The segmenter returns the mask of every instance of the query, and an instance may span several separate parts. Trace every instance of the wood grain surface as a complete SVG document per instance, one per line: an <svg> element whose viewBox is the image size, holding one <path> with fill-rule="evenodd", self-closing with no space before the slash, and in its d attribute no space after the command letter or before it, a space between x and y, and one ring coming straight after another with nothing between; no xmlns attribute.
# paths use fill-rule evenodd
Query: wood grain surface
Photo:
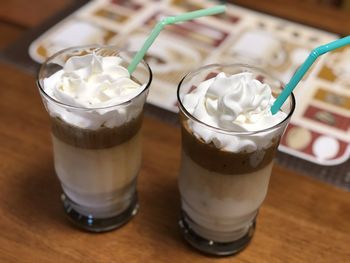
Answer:
<svg viewBox="0 0 350 263"><path fill-rule="evenodd" d="M73 0L36 0L32 1L20 0L2 0L0 7L0 21L6 22L11 24L15 24L22 27L29 28L37 26L41 23L46 19L65 8L68 5L75 1Z"/></svg>
<svg viewBox="0 0 350 263"><path fill-rule="evenodd" d="M294 0L267 0L263 1L255 0L231 0L232 3L246 7L280 17L318 28L342 35L350 35L350 9L345 10L328 5L317 3L318 1L314 0L310 1Z"/></svg>
<svg viewBox="0 0 350 263"><path fill-rule="evenodd" d="M0 50L11 44L14 41L24 32L24 29L20 27L6 23L0 21Z"/></svg>
<svg viewBox="0 0 350 263"><path fill-rule="evenodd" d="M52 150L49 133L49 120L40 100L34 78L6 65L0 65L0 117L0 219L0 262L215 262L348 262L350 258L350 193L332 187L278 167L274 168L268 195L259 215L256 235L248 248L237 256L218 259L200 254L188 246L181 237L177 222L179 215L179 194L177 188L177 177L180 158L180 133L178 127L166 124L154 118L146 117L143 128L144 146L143 163L138 185L141 210L132 221L120 229L104 234L91 234L77 229L69 223L65 217L60 200L60 186L53 169Z"/></svg>
<svg viewBox="0 0 350 263"><path fill-rule="evenodd" d="M92 234L77 229L69 223L65 217L59 197L61 190L53 169L52 150L49 132L49 120L42 104L32 76L26 74L12 66L0 63L0 256L0 262L175 262L350 262L350 193L277 166L274 167L267 197L260 211L256 233L249 247L237 256L224 258L207 257L190 248L184 241L177 225L180 205L177 187L177 177L180 158L180 133L178 127L165 123L154 117L146 117L143 126L144 148L142 168L138 183L140 211L132 221L120 229L105 234ZM69 0L46 0L30 1L31 8L23 9L29 2L20 0L1 2L0 15L0 31L1 35L0 48L11 43L26 28L33 27L66 5ZM235 2L294 20L321 26L332 31L345 33L349 31L348 21L343 18L344 13L339 11L339 21L335 23L337 11L320 7L318 15L307 13L312 11L308 4L295 5L295 1L270 0L266 1L241 0ZM321 22L322 14L330 14Z"/></svg>

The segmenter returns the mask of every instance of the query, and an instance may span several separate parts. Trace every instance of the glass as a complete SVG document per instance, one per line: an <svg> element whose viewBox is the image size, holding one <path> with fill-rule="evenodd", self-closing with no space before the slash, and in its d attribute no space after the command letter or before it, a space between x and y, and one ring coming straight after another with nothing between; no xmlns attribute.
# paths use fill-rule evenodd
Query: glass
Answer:
<svg viewBox="0 0 350 263"><path fill-rule="evenodd" d="M107 231L118 227L125 223L137 213L138 206L136 186L137 178L141 164L141 131L143 108L152 79L152 73L147 63L143 61L138 65L132 76L133 80L144 86L143 90L128 101L107 107L91 108L77 107L58 101L46 92L44 79L49 77L62 69L67 59L73 56L80 56L94 53L100 56L119 56L122 60L121 65L127 68L134 54L126 51L120 51L112 47L87 46L67 49L57 53L51 57L42 65L38 77L38 87L45 107L50 116L52 127L52 136L54 160L54 168L62 187L63 193L61 197L66 214L76 225L87 230L95 232ZM72 119L79 123L80 119L90 124L87 128L72 124ZM113 124L106 125L107 121ZM93 123L97 123L95 128Z"/></svg>
<svg viewBox="0 0 350 263"><path fill-rule="evenodd" d="M205 253L216 255L228 255L236 253L245 248L253 237L258 211L266 195L273 163L273 158L276 152L281 137L295 108L295 100L293 94L284 105L282 109L286 114L285 118L278 124L270 128L252 132L246 131L242 132L217 128L209 125L191 115L186 109L183 104L184 95L189 93L202 82L215 76L221 72L231 75L243 72L249 72L253 73L254 78L270 85L272 94L276 97L284 87L281 82L261 69L241 64L222 65L216 64L206 66L188 74L181 80L177 91L182 137L181 164L179 178L179 187L181 198L181 218L179 223L185 238L192 246ZM212 143L207 144L204 140L195 136L191 128L195 126L202 129L220 134L231 140L253 140L259 144L256 150L236 152L232 152L221 150Z"/></svg>

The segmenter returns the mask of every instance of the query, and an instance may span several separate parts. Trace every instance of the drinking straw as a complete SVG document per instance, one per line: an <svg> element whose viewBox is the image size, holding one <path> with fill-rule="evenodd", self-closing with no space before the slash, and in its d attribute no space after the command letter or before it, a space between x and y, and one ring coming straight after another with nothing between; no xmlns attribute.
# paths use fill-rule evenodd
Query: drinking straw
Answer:
<svg viewBox="0 0 350 263"><path fill-rule="evenodd" d="M273 114L277 113L288 97L292 92L296 86L300 81L318 57L326 53L345 46L350 44L350 36L345 37L324 45L322 45L312 50L312 51L309 55L305 61L298 69L291 79L286 85L282 92L277 98L271 107L271 113Z"/></svg>
<svg viewBox="0 0 350 263"><path fill-rule="evenodd" d="M144 43L142 47L136 54L133 58L128 68L129 73L132 74L138 64L142 59L145 55L147 51L152 44L160 33L163 28L167 25L173 24L186 21L205 16L213 15L225 12L226 6L224 5L219 5L211 8L203 9L174 16L166 17L159 21L153 29L151 33Z"/></svg>

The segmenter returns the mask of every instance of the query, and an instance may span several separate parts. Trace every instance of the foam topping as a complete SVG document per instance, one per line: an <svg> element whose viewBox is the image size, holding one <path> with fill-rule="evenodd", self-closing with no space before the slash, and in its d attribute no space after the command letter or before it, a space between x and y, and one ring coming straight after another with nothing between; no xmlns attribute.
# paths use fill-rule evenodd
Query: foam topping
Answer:
<svg viewBox="0 0 350 263"><path fill-rule="evenodd" d="M222 72L215 77L203 82L194 90L183 97L183 104L189 113L191 113L194 117L211 126L226 130L237 132L246 131L259 131L273 126L279 123L286 118L286 114L280 111L275 115L271 115L270 108L274 101L270 86L255 79L253 74L248 72L241 73L230 76L227 76ZM190 120L189 124L196 136L202 139L207 143L213 142L219 148L234 152L244 150L254 151L259 146L266 146L261 137L257 135L248 137L230 136L218 133Z"/></svg>
<svg viewBox="0 0 350 263"><path fill-rule="evenodd" d="M121 65L122 59L116 56L104 57L93 54L88 54L81 56L72 56L66 62L63 68L44 80L44 91L51 97L67 105L89 109L99 108L113 106L130 100L140 93L145 88L132 80L128 71ZM83 128L90 128L95 129L101 126L113 127L119 125L127 119L129 114L121 109L97 109L92 111L94 116L84 114L77 111L71 111L67 110L62 107L54 106L49 104L50 112L71 124Z"/></svg>

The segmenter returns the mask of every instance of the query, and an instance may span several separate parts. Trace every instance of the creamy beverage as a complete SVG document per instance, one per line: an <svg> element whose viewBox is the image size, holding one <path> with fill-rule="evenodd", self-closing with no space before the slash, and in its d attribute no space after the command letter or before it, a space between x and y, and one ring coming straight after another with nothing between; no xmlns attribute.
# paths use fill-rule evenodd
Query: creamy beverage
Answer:
<svg viewBox="0 0 350 263"><path fill-rule="evenodd" d="M256 215L266 195L272 167L273 158L285 126L284 121L289 118L290 113L281 111L274 115L270 113L270 108L275 99L273 95L273 90L267 82L259 80L262 76L247 69L236 73L224 67L215 76L200 82L198 76L192 78L198 80L185 83L187 76L180 85L192 86L190 91L179 96L182 131L182 156L179 180L179 187L182 200L182 209L183 215L180 224L185 232L185 237L191 244L204 252L222 255L235 253L245 247L253 235ZM227 75L224 70L230 71ZM213 71L217 70L214 65Z"/></svg>
<svg viewBox="0 0 350 263"><path fill-rule="evenodd" d="M43 99L51 118L55 171L61 183L64 194L62 198L67 213L73 221L84 228L93 231L105 231L119 226L137 212L136 180L141 164L141 142L140 133L143 107L151 80L150 76L143 81L130 76L124 65L124 58L116 54L111 55L111 49L104 50L98 48L65 57L59 68L53 74L49 74L41 79L40 86ZM144 71L149 70L148 66L144 66Z"/></svg>

